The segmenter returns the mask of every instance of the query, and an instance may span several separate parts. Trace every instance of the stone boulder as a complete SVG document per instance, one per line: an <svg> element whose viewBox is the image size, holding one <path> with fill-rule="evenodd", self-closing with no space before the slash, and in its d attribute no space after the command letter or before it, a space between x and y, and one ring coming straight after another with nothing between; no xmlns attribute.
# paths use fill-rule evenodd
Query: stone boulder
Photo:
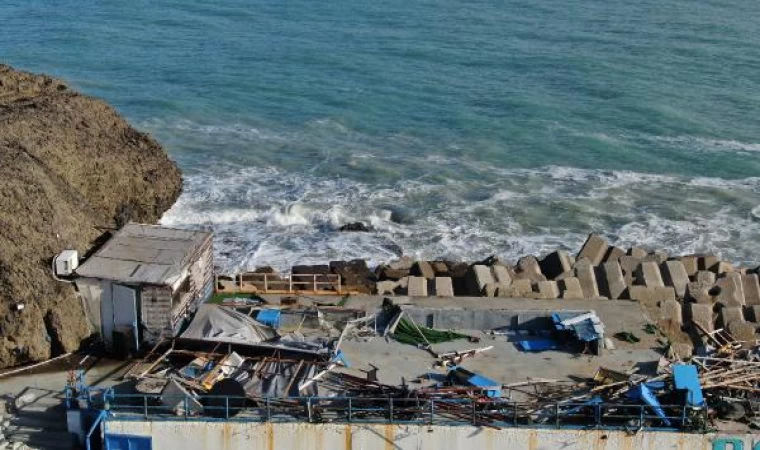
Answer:
<svg viewBox="0 0 760 450"><path fill-rule="evenodd" d="M359 259L348 261L334 261L330 262L329 266L332 273L340 276L343 288L357 291L361 293L370 294L374 289L374 285L377 278L373 272L368 267L366 261Z"/></svg>

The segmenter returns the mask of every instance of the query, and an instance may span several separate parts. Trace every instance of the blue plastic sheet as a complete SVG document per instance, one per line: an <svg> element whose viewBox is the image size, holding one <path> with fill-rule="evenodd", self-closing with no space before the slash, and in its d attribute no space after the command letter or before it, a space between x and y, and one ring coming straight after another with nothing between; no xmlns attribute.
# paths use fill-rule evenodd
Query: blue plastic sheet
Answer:
<svg viewBox="0 0 760 450"><path fill-rule="evenodd" d="M705 401L702 393L702 389L699 380L696 366L684 364L677 364L673 366L673 372L675 388L676 390L686 390L686 404L689 406L700 407L705 405Z"/></svg>

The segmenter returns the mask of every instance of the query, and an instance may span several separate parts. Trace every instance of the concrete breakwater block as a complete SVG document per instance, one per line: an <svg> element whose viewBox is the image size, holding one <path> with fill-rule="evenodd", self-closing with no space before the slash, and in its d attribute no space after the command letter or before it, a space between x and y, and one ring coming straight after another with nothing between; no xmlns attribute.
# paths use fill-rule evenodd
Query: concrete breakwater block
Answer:
<svg viewBox="0 0 760 450"><path fill-rule="evenodd" d="M645 249L638 247L632 247L628 249L627 254L628 255L640 260L643 260L646 256L647 258L648 253Z"/></svg>
<svg viewBox="0 0 760 450"><path fill-rule="evenodd" d="M691 282L687 284L685 299L689 302L712 305L715 301L714 293L719 291L713 288L713 284L709 283L695 282Z"/></svg>
<svg viewBox="0 0 760 450"><path fill-rule="evenodd" d="M750 273L742 277L744 295L745 299L745 304L750 306L755 305L760 305L760 279L758 275L754 273Z"/></svg>
<svg viewBox="0 0 760 450"><path fill-rule="evenodd" d="M749 306L744 306L744 315L747 320L754 323L760 323L760 305L753 305Z"/></svg>
<svg viewBox="0 0 760 450"><path fill-rule="evenodd" d="M496 283L495 281L490 267L483 265L474 265L471 266L467 276L467 285L471 295L479 296L483 294L487 285Z"/></svg>
<svg viewBox="0 0 760 450"><path fill-rule="evenodd" d="M630 299L642 302L662 302L670 300L675 300L675 290L671 287L660 286L650 287L638 285L635 285L628 288Z"/></svg>
<svg viewBox="0 0 760 450"><path fill-rule="evenodd" d="M599 290L600 294L611 299L620 299L627 295L627 287L621 266L617 261L609 261L602 264L599 271Z"/></svg>
<svg viewBox="0 0 760 450"><path fill-rule="evenodd" d="M660 306L660 311L661 319L669 322L676 327L681 327L683 323L683 316L682 305L678 301L674 300L667 300L662 302Z"/></svg>
<svg viewBox="0 0 760 450"><path fill-rule="evenodd" d="M440 297L453 297L454 293L452 279L449 277L436 277L434 280L434 287L433 291L435 296Z"/></svg>
<svg viewBox="0 0 760 450"><path fill-rule="evenodd" d="M541 260L539 262L541 272L549 279L554 279L564 272L569 272L572 268L572 263L570 257L567 252L560 250L548 254Z"/></svg>
<svg viewBox="0 0 760 450"><path fill-rule="evenodd" d="M716 301L726 306L741 306L745 304L743 286L743 282L739 273L736 272L726 273L726 276L717 280L715 286L719 288L718 292L716 296Z"/></svg>
<svg viewBox="0 0 760 450"><path fill-rule="evenodd" d="M591 233L588 237L577 256L577 260L585 258L595 266L600 264L603 260L607 252L609 245L605 239L598 235Z"/></svg>
<svg viewBox="0 0 760 450"><path fill-rule="evenodd" d="M698 256L694 255L690 255L688 256L683 256L680 260L683 265L688 277L692 277L695 276L699 269L698 266Z"/></svg>
<svg viewBox="0 0 760 450"><path fill-rule="evenodd" d="M560 292L557 281L539 281L536 285L536 291L541 299L556 299L560 297Z"/></svg>
<svg viewBox="0 0 760 450"><path fill-rule="evenodd" d="M599 297L598 285L594 268L590 261L585 258L577 260L574 268L576 277L580 283L583 294L585 298L594 298Z"/></svg>
<svg viewBox="0 0 760 450"><path fill-rule="evenodd" d="M655 261L645 261L640 264L635 273L636 284L648 287L664 287L664 283L662 279L658 263Z"/></svg>
<svg viewBox="0 0 760 450"><path fill-rule="evenodd" d="M508 267L498 264L492 267L493 276L496 282L501 285L508 286L512 283L513 276Z"/></svg>
<svg viewBox="0 0 760 450"><path fill-rule="evenodd" d="M689 303L689 315L688 313L689 321L700 325L705 331L710 332L714 331L714 327L713 310L712 305L692 303Z"/></svg>
<svg viewBox="0 0 760 450"><path fill-rule="evenodd" d="M689 282L689 278L686 270L682 262L677 260L671 260L663 263L661 268L664 283L668 286L674 287L675 291L679 298L684 298L686 290L686 286Z"/></svg>
<svg viewBox="0 0 760 450"><path fill-rule="evenodd" d="M711 268L717 264L721 260L717 256L711 255L703 255L698 257L698 270L711 270Z"/></svg>
<svg viewBox="0 0 760 450"><path fill-rule="evenodd" d="M743 308L740 306L728 306L720 309L718 316L719 318L720 326L724 328L735 322L743 323L745 321L743 313Z"/></svg>
<svg viewBox="0 0 760 450"><path fill-rule="evenodd" d="M432 267L428 262L424 261L418 261L413 264L410 273L412 275L424 278L430 280L435 279L435 272Z"/></svg>
<svg viewBox="0 0 760 450"><path fill-rule="evenodd" d="M533 256L526 256L519 259L515 268L515 272L514 279L528 279L535 283L539 281L544 281L548 278L542 273L539 261Z"/></svg>
<svg viewBox="0 0 760 450"><path fill-rule="evenodd" d="M561 292L561 297L564 299L580 299L585 298L581 286L580 281L575 277L568 277L557 281Z"/></svg>
<svg viewBox="0 0 760 450"><path fill-rule="evenodd" d="M603 262L619 261L622 257L626 255L626 251L621 248L614 246L609 246L604 258L603 257Z"/></svg>
<svg viewBox="0 0 760 450"><path fill-rule="evenodd" d="M714 285L717 279L716 275L712 272L704 270L699 270L694 277L694 281L705 284Z"/></svg>
<svg viewBox="0 0 760 450"><path fill-rule="evenodd" d="M427 288L428 286L428 280L422 277L414 276L410 276L408 280L407 295L414 297L428 297L428 292Z"/></svg>

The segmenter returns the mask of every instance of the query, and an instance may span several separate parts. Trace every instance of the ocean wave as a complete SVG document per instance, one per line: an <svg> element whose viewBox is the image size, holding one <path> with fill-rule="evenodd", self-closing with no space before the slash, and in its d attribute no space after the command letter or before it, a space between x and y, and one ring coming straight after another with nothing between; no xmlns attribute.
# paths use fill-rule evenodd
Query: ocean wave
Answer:
<svg viewBox="0 0 760 450"><path fill-rule="evenodd" d="M283 270L296 263L318 263L333 259L364 258L377 263L404 253L419 257L476 260L495 253L511 261L525 254L540 255L557 248L576 251L589 231L601 232L616 243L666 249L674 253L713 252L738 262L755 262L760 251L760 221L751 218L760 203L760 179L685 178L624 171L591 170L560 166L513 170L493 168L481 180L432 182L421 180L404 180L381 185L321 176L310 172L294 172L272 167L243 167L224 162L187 175L185 190L179 201L161 219L165 225L183 227L207 226L216 231L217 264L229 272L268 264ZM360 220L372 226L372 233L338 233L340 225Z"/></svg>

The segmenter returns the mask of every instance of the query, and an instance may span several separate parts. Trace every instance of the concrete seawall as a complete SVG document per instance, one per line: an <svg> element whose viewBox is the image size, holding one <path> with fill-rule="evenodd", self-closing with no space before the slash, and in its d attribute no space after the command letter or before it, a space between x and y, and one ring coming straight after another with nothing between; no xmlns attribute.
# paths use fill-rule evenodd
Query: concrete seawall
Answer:
<svg viewBox="0 0 760 450"><path fill-rule="evenodd" d="M359 425L353 424L258 423L177 421L107 421L105 432L109 435L143 436L152 438L152 448L164 450L204 450L208 449L225 450L249 449L254 450L441 450L449 449L494 450L667 450L749 450L760 449L760 436L743 435L687 434L664 432L650 432L628 433L620 431L596 430L542 430L523 428L494 429L490 428L376 424Z"/></svg>

